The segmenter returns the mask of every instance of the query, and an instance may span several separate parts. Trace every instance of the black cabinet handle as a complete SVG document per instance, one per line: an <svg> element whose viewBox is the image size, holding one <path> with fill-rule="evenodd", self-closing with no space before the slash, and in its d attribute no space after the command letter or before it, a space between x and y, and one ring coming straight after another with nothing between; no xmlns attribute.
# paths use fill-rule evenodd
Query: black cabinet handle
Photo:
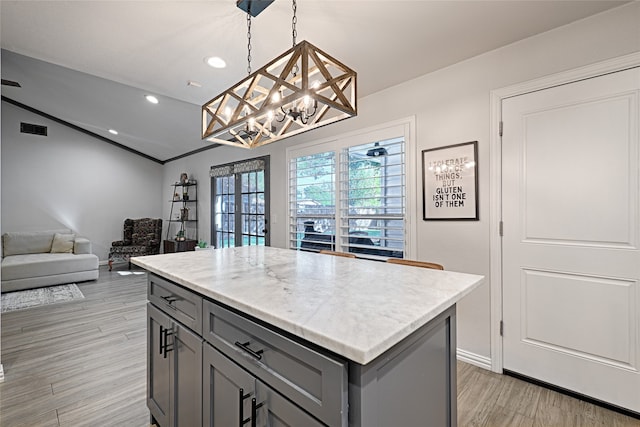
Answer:
<svg viewBox="0 0 640 427"><path fill-rule="evenodd" d="M239 427L243 427L246 423L250 421L251 417L244 419L243 410L243 404L244 400L250 397L251 393L244 394L244 389L240 387L239 392Z"/></svg>
<svg viewBox="0 0 640 427"><path fill-rule="evenodd" d="M261 349L262 350L255 351L249 348L248 346L251 342L241 343L238 341L236 341L235 344L238 348L239 347L254 357L259 360L262 358L262 353L265 351Z"/></svg>
<svg viewBox="0 0 640 427"><path fill-rule="evenodd" d="M256 398L252 398L252 407L251 418L252 422L251 427L256 427L257 425L257 409L258 409L263 406L265 402L264 401L259 404L257 404L257 402Z"/></svg>
<svg viewBox="0 0 640 427"><path fill-rule="evenodd" d="M159 335L159 354L162 354L163 352L163 344L164 328L161 324L160 326Z"/></svg>
<svg viewBox="0 0 640 427"><path fill-rule="evenodd" d="M162 336L161 343L161 352L159 353L163 354L163 358L167 358L167 354L168 352L173 350L173 347L168 344L168 336L173 335L173 333L172 329L162 328L162 325L161 327L161 332Z"/></svg>

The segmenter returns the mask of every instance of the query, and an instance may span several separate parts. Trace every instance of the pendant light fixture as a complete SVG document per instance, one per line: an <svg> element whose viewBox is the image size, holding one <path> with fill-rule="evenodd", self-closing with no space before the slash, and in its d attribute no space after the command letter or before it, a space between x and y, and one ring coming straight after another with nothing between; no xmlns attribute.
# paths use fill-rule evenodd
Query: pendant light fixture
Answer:
<svg viewBox="0 0 640 427"><path fill-rule="evenodd" d="M237 5L247 12L248 64L248 76L202 106L202 138L211 142L247 148L254 148L331 123L357 115L356 94L357 73L331 56L306 41L296 43L297 3L293 0L292 36L293 47L255 72L251 73L251 29L252 3L263 3L258 0L244 0Z"/></svg>

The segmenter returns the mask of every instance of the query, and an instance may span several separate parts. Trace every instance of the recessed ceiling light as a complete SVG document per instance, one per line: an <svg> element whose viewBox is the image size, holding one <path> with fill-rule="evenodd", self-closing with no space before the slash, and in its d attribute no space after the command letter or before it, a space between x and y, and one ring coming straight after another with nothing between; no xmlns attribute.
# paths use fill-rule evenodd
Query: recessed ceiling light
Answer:
<svg viewBox="0 0 640 427"><path fill-rule="evenodd" d="M205 58L205 62L210 66L214 68L218 68L218 69L227 67L226 66L226 62L221 58L217 57L207 57L209 58Z"/></svg>
<svg viewBox="0 0 640 427"><path fill-rule="evenodd" d="M108 132L114 135L118 135L118 131L117 131L113 129L109 129Z"/></svg>
<svg viewBox="0 0 640 427"><path fill-rule="evenodd" d="M152 95L145 95L145 99L149 102L153 104L158 104L159 102L158 98Z"/></svg>

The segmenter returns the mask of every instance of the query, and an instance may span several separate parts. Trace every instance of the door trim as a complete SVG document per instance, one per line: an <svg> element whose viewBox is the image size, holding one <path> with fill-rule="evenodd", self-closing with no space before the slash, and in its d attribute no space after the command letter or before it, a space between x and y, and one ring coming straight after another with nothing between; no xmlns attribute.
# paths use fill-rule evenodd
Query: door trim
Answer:
<svg viewBox="0 0 640 427"><path fill-rule="evenodd" d="M491 370L502 374L503 368L503 340L499 330L503 311L502 288L502 240L500 234L500 223L502 219L502 166L500 124L502 113L502 103L504 99L520 95L595 77L606 74L640 66L640 51L631 54L543 77L526 82L490 91L490 242L490 272L491 276L490 291L490 334Z"/></svg>

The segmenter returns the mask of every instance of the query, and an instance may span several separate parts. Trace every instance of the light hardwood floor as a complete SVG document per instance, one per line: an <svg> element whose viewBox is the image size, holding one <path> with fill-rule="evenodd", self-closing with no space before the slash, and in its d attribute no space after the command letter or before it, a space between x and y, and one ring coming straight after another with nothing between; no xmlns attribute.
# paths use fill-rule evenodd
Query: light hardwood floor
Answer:
<svg viewBox="0 0 640 427"><path fill-rule="evenodd" d="M2 361L5 371L5 382L0 385L0 427L24 426L35 427L43 426L146 427L149 419L145 401L146 383L146 275L139 271L114 268L112 272L101 266L99 281L78 284L85 296L85 300L7 313L2 316ZM556 427L587 426L640 426L640 421L513 378L497 374L460 362L458 366L458 412L459 426L552 426Z"/></svg>

